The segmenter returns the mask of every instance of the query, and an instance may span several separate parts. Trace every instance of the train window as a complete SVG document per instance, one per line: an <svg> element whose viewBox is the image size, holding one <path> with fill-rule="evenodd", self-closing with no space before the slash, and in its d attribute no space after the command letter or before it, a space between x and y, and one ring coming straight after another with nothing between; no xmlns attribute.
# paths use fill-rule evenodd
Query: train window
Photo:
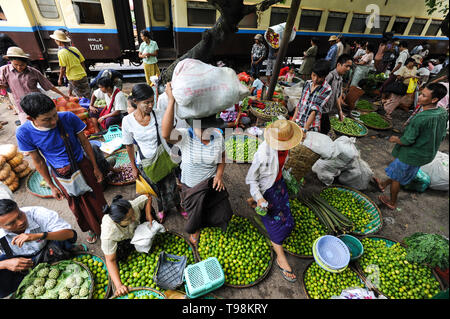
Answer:
<svg viewBox="0 0 450 319"><path fill-rule="evenodd" d="M80 24L104 24L104 18L101 4L99 0L72 0L73 8L79 25Z"/></svg>
<svg viewBox="0 0 450 319"><path fill-rule="evenodd" d="M59 14L58 9L56 5L55 0L36 0L36 3L42 16L43 17L49 19L55 19L59 18Z"/></svg>
<svg viewBox="0 0 450 319"><path fill-rule="evenodd" d="M322 11L316 10L310 10L302 9L301 13L299 29L302 30L317 31L319 26L322 14Z"/></svg>
<svg viewBox="0 0 450 319"><path fill-rule="evenodd" d="M166 6L165 0L153 0L152 3L153 15L153 19L154 17L155 21L165 21L166 19L166 9L165 4Z"/></svg>
<svg viewBox="0 0 450 319"><path fill-rule="evenodd" d="M415 18L414 22L410 30L409 34L412 35L421 35L428 20L427 19L423 19Z"/></svg>
<svg viewBox="0 0 450 319"><path fill-rule="evenodd" d="M188 26L213 26L216 21L216 9L211 5L207 3L196 2L192 1L188 1L187 4L188 22Z"/></svg>
<svg viewBox="0 0 450 319"><path fill-rule="evenodd" d="M392 32L395 34L404 34L405 31L407 27L410 18L407 18L397 17L392 28Z"/></svg>
<svg viewBox="0 0 450 319"><path fill-rule="evenodd" d="M340 32L342 32L345 23L347 18L347 13L337 12L329 12L329 13L326 26L325 31Z"/></svg>
<svg viewBox="0 0 450 319"><path fill-rule="evenodd" d="M377 29L375 26L371 28L371 31L369 31L373 34L381 34L385 32L391 19L391 17L389 16L379 16L379 26Z"/></svg>
<svg viewBox="0 0 450 319"><path fill-rule="evenodd" d="M442 21L438 20L432 20L432 21L426 32L426 36L436 36L438 33L441 27Z"/></svg>
<svg viewBox="0 0 450 319"><path fill-rule="evenodd" d="M349 32L354 33L364 33L367 27L367 22L366 24L367 17L370 15L364 14L353 14L353 16L351 24L349 28Z"/></svg>
<svg viewBox="0 0 450 319"><path fill-rule="evenodd" d="M252 13L247 15L239 22L238 27L245 28L257 28L257 17L256 13Z"/></svg>
<svg viewBox="0 0 450 319"><path fill-rule="evenodd" d="M271 10L270 22L270 26L278 25L279 24L284 23L287 21L289 10L288 8L283 8L273 7Z"/></svg>

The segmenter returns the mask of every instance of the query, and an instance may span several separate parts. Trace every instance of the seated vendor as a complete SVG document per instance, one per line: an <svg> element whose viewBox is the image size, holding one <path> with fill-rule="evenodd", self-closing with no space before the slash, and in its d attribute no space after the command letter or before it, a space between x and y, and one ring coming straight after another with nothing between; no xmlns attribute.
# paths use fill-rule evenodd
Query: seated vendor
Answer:
<svg viewBox="0 0 450 319"><path fill-rule="evenodd" d="M254 74L251 74L250 77L250 81L252 84L251 88L250 89L250 95L255 96L256 96L258 91L263 89L264 87L264 83L258 78L260 77Z"/></svg>
<svg viewBox="0 0 450 319"><path fill-rule="evenodd" d="M95 90L90 101L89 115L92 119L97 133L102 130L107 130L112 125L120 125L122 121L124 113L126 113L128 105L127 102L127 98L119 88L115 87L113 81L107 77L101 77L97 83L99 89ZM103 108L94 106L96 100L105 100L107 105Z"/></svg>
<svg viewBox="0 0 450 319"><path fill-rule="evenodd" d="M77 238L77 234L73 229L71 225L61 218L57 212L49 210L43 207L27 207L19 208L16 202L11 199L0 199L0 246L1 250L0 257L0 298L3 298L16 291L23 278L26 276L28 270L42 262L47 262L51 263L66 258L72 252L88 249L83 245L75 245ZM53 260L48 260L43 257L48 256L50 248L54 251L61 251L67 253L63 255L53 254Z"/></svg>
<svg viewBox="0 0 450 319"><path fill-rule="evenodd" d="M150 195L142 195L132 201L124 200L121 195L117 195L113 200L110 206L105 206L101 227L101 248L105 256L107 268L115 287L115 295L120 296L129 293L129 288L121 281L119 271L118 262L126 259L131 252L136 249L130 242L134 235L137 226L146 220L151 224L151 231L155 234L165 228L152 218L152 200Z"/></svg>

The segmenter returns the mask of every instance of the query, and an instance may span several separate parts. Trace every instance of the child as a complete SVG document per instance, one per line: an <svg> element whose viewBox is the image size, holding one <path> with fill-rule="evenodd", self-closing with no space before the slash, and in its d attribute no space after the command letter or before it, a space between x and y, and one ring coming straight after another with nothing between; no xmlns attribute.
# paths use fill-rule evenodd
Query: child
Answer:
<svg viewBox="0 0 450 319"><path fill-rule="evenodd" d="M256 96L258 91L263 89L264 85L264 84L259 78L259 76L253 73L250 76L250 81L252 84L251 90L250 92L252 96Z"/></svg>

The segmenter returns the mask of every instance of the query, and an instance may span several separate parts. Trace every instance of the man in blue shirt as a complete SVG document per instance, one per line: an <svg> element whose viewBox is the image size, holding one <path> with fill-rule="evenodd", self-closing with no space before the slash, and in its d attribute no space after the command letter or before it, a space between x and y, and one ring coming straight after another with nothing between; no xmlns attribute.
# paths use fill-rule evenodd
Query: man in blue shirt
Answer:
<svg viewBox="0 0 450 319"><path fill-rule="evenodd" d="M70 253L79 250L80 246L74 245L77 238L77 233L73 230L71 225L61 218L58 213L47 209L43 207L27 207L19 208L16 202L11 199L0 199L0 298L4 298L16 290L28 270L41 262L53 262L69 257ZM53 251L53 260L47 260L51 248ZM58 249L58 253L54 252Z"/></svg>
<svg viewBox="0 0 450 319"><path fill-rule="evenodd" d="M100 234L100 227L103 216L102 210L106 203L101 184L104 177L96 162L94 152L91 145L83 132L86 126L76 115L70 112L57 112L54 102L47 96L41 93L32 93L25 96L21 102L21 107L27 115L29 120L17 129L16 133L19 149L23 152L28 152L32 158L34 165L52 191L53 197L59 200L66 198L71 209L75 216L80 227L83 232L88 232L88 243L94 244ZM70 196L67 187L79 187L81 178L77 179L73 177L79 170L85 182L91 190L77 196ZM64 179L65 187L61 185L60 179ZM63 139L64 134L66 136L67 144ZM52 169L49 173L48 164Z"/></svg>
<svg viewBox="0 0 450 319"><path fill-rule="evenodd" d="M325 60L330 61L331 66L330 64L331 69L334 69L336 66L336 64L338 56L338 45L337 47L338 37L334 35L329 38L329 42L331 46L329 50L325 59Z"/></svg>

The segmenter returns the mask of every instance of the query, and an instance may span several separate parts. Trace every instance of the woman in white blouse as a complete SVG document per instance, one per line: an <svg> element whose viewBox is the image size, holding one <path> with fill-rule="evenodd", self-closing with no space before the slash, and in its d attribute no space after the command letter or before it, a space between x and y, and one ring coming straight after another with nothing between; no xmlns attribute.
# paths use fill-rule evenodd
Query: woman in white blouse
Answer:
<svg viewBox="0 0 450 319"><path fill-rule="evenodd" d="M128 287L120 280L120 271L118 266L118 262L126 259L131 252L136 249L129 243L133 237L137 226L146 220L150 223L151 227L150 232L156 234L160 229L164 227L152 219L152 200L150 195L143 195L131 201L122 199L122 195L118 195L113 200L110 206L105 207L101 227L101 249L105 256L107 268L115 287L115 295L120 296L128 293Z"/></svg>
<svg viewBox="0 0 450 319"><path fill-rule="evenodd" d="M289 151L300 143L303 137L302 129L294 122L285 120L279 120L266 128L265 133L265 141L259 146L246 178L246 184L250 185L250 191L253 200L249 201L254 208L258 207L262 208L267 207L267 214L261 218L266 229L277 257L276 264L280 270L283 278L290 282L295 282L297 278L287 260L282 246L283 242L289 235L294 227L295 223L290 210L289 196L287 187L282 174L284 165L287 161Z"/></svg>

